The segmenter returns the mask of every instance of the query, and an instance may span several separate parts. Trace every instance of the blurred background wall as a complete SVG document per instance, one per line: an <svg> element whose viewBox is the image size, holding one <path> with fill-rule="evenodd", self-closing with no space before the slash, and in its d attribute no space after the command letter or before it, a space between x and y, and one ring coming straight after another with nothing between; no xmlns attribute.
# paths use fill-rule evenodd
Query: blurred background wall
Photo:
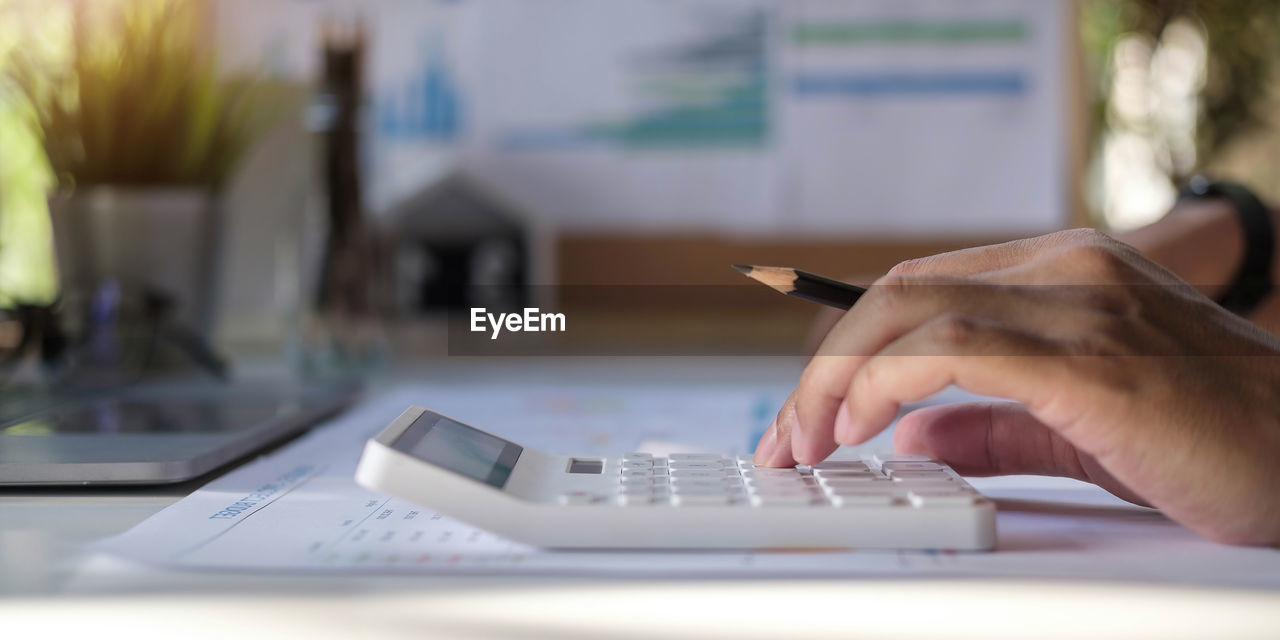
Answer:
<svg viewBox="0 0 1280 640"><path fill-rule="evenodd" d="M353 159L359 186L355 212L379 239L365 248L381 265L369 277L389 282L379 314L409 317L450 295L442 277L484 284L737 284L728 262L787 264L835 274L876 273L907 257L1085 224L1122 230L1149 222L1168 210L1178 181L1199 170L1241 180L1280 202L1280 84L1277 80L1280 2L1156 0L555 0L172 0L199 11L198 45L214 55L223 74L253 77L267 98L254 103L269 116L220 188L224 229L216 339L230 347L276 348L300 327L321 273L333 186L323 167L338 96L327 82L324 43L344 34L360 51ZM57 290L44 195L57 188L25 97L9 80L0 89L0 301L51 302ZM0 68L34 47L53 65L76 46L75 14L88 0L0 0ZM174 140L154 137L136 145L168 145ZM101 0L126 5L158 0Z"/></svg>

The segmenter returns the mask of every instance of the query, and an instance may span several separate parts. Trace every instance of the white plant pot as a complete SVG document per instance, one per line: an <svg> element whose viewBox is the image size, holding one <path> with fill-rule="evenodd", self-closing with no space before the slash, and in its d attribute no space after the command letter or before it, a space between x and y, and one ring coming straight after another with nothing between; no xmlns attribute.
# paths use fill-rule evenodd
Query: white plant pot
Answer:
<svg viewBox="0 0 1280 640"><path fill-rule="evenodd" d="M219 253L220 225L219 197L202 188L135 187L100 186L54 196L49 200L63 302L71 310L86 310L90 297L107 285L128 298L154 292L168 297L176 303L172 317L202 337L210 336L216 307L216 263Z"/></svg>

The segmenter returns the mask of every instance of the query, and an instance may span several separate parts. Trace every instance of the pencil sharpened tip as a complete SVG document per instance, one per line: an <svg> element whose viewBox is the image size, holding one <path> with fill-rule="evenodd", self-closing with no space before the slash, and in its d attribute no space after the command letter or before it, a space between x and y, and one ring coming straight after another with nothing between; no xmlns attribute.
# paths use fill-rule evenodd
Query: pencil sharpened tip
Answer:
<svg viewBox="0 0 1280 640"><path fill-rule="evenodd" d="M732 267L739 272L745 274L750 274L753 269L753 267L749 265L733 264Z"/></svg>

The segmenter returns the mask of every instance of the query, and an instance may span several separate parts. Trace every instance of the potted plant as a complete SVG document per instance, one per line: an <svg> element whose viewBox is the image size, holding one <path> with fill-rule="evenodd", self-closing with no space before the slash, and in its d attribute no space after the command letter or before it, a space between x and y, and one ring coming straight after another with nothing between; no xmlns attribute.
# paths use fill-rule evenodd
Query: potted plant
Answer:
<svg viewBox="0 0 1280 640"><path fill-rule="evenodd" d="M214 282L220 225L219 204L222 187L259 127L248 81L223 75L204 31L206 4L176 0L132 0L128 2L70 2L70 39L62 56L17 56L12 77L28 99L58 187L49 200L61 287L62 316L73 335L84 337L90 355L110 361L126 354L127 340L95 345L97 326L107 322L118 337L120 326L133 326L154 334L157 314L164 314L191 337L207 337L214 312Z"/></svg>

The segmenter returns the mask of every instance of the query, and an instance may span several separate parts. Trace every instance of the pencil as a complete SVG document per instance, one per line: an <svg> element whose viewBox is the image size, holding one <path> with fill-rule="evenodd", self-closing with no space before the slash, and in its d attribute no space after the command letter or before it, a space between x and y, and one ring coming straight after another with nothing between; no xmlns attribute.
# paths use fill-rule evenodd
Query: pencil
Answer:
<svg viewBox="0 0 1280 640"><path fill-rule="evenodd" d="M768 267L734 264L733 268L751 278L787 295L804 300L846 310L850 308L867 289L793 268L777 267Z"/></svg>

